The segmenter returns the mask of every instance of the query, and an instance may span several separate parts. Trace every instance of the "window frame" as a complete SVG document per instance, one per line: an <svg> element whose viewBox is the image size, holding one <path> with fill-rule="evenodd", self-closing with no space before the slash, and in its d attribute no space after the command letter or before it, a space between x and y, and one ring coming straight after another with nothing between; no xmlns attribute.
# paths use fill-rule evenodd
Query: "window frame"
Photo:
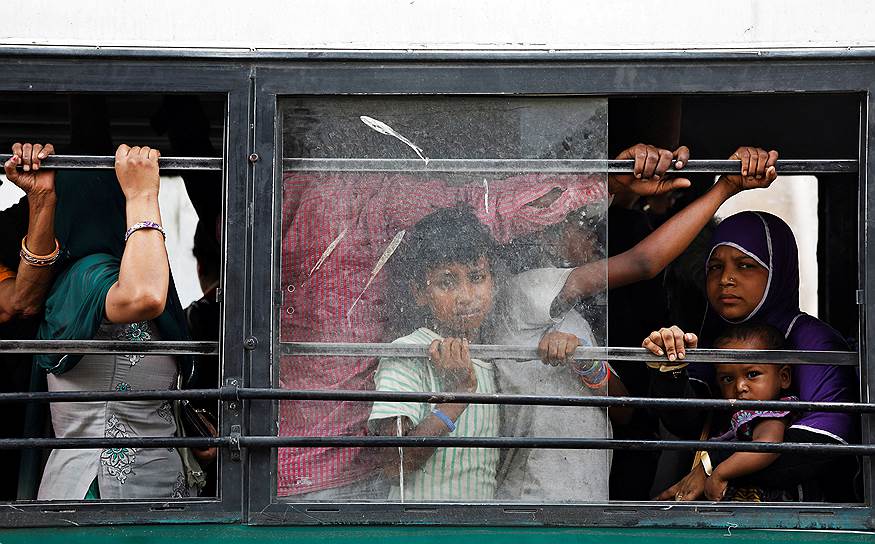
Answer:
<svg viewBox="0 0 875 544"><path fill-rule="evenodd" d="M708 58L698 63L682 56L653 57L618 54L557 61L545 53L517 62L496 54L491 58L471 60L464 54L446 54L435 60L387 62L379 55L360 54L353 63L341 58L283 63L267 61L256 66L256 149L268 167L257 165L255 177L254 247L272 247L272 255L255 256L252 285L271 284L271 289L254 292L253 307L272 307L270 322L254 322L253 334L260 339L269 339L270 349L257 352L250 376L252 387L272 387L273 366L280 355L279 337L281 232L282 129L278 101L283 96L357 95L517 95L581 95L610 96L644 94L814 92L856 93L865 96L862 124L866 128L875 64L853 60L829 61L800 55L777 59ZM870 527L874 486L866 457L866 505L761 506L738 504L679 504L667 510L662 502L611 502L580 505L553 504L375 503L311 503L276 501L274 479L250 479L248 506L250 524L338 524L360 523L482 525L532 525L555 526L724 528L729 523L755 528L816 528L861 529ZM251 401L249 428L251 435L276 435L277 402ZM870 144L867 129L861 138L859 215L865 219L870 197L864 183L874 167L864 161ZM864 272L875 256L875 251L864 243L875 226L860 222L860 286L875 281ZM248 456L250 474L274 474L276 457L268 450L252 450ZM871 373L873 362L866 349L866 334L860 334L860 352L866 358L863 367ZM871 416L865 415L863 443L872 443ZM870 328L861 305L861 332L870 333ZM259 204L272 203L271 213L256 211ZM871 398L872 384L863 393L865 399ZM256 416L268 409L272 419Z"/></svg>
<svg viewBox="0 0 875 544"><path fill-rule="evenodd" d="M223 251L229 260L223 263L223 330L242 331L250 306L245 302L242 254L246 245L246 231L226 227L245 224L249 176L248 153L231 153L230 150L248 149L249 137L251 90L248 67L232 63L195 62L149 58L95 58L91 55L47 55L41 48L0 48L0 69L15 76L0 79L0 92L19 93L38 92L68 94L82 93L121 94L209 93L226 96L222 179L224 225L223 230ZM195 522L232 523L242 521L243 463L232 461L228 450L220 449L220 496L216 498L198 498L177 500L67 501L15 501L13 508L0 508L0 526L21 527ZM223 379L242 376L244 367L244 336L223 334L219 344ZM222 403L221 433L227 437L232 425L242 425L242 415L239 410L231 410L228 403Z"/></svg>

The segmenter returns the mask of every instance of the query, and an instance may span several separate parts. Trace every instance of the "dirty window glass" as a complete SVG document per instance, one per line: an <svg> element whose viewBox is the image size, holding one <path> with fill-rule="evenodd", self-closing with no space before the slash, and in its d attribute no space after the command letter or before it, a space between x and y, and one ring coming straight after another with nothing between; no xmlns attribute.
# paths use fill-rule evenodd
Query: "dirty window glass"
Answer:
<svg viewBox="0 0 875 544"><path fill-rule="evenodd" d="M606 157L607 103L598 98L462 97L298 97L281 99L283 152L280 292L277 299L280 351L274 383L285 389L417 392L469 392L538 395L605 395L607 366L594 354L605 345L605 259L607 192L603 161ZM304 447L278 449L275 481L278 499L296 501L518 501L581 502L607 499L611 454L604 450L461 448L347 448ZM285 401L278 404L277 427L280 436L357 437L373 435L604 438L611 432L605 409L421 402ZM571 338L588 348L593 359L552 366L538 359L535 349L546 332L557 346ZM349 343L390 345L392 352L365 352ZM588 287L580 291L568 280L574 272L585 276Z"/></svg>

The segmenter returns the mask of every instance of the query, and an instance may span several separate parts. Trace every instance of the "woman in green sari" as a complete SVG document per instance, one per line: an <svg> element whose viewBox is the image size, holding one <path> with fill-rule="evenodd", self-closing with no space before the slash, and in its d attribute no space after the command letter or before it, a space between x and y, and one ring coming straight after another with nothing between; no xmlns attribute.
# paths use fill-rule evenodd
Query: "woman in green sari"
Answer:
<svg viewBox="0 0 875 544"><path fill-rule="evenodd" d="M45 255L29 255L33 266L49 264L58 274L45 302L45 315L38 332L38 339L95 339L135 341L187 339L182 310L171 281L158 200L159 185L158 150L121 145L116 152L115 175L97 171L66 171L55 176L47 172L41 173L43 185L52 186L58 203L54 219L54 231L60 251L51 260ZM189 496L188 474L176 449L109 448L101 450L53 450L40 483L39 500L74 500L92 497L111 498L168 498ZM48 372L48 388L52 391L93 390L176 389L180 372L187 378L192 368L189 359L143 355L67 355L35 356L36 366ZM177 426L171 403L164 401L139 401L135 402L102 402L56 403L51 405L52 421L56 437L95 437L174 436ZM6 173L14 178L24 174L7 165Z"/></svg>

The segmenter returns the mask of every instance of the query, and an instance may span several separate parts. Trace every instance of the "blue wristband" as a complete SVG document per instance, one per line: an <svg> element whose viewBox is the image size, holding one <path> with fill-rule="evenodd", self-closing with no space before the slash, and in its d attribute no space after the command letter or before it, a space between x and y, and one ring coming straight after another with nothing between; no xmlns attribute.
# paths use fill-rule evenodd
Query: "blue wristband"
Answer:
<svg viewBox="0 0 875 544"><path fill-rule="evenodd" d="M456 425L454 421L448 416L436 407L432 407L432 414L434 415L443 422L451 433L456 430Z"/></svg>

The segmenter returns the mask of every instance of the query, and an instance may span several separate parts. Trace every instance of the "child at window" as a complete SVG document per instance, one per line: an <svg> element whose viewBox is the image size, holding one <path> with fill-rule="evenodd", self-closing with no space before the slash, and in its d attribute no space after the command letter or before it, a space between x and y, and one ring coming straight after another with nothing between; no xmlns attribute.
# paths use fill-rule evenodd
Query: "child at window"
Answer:
<svg viewBox="0 0 875 544"><path fill-rule="evenodd" d="M493 239L474 215L464 208L448 208L429 215L406 233L405 243L390 264L394 287L395 315L389 317L398 329L417 327L413 332L394 340L396 344L429 344L429 359L381 357L375 377L375 389L385 391L429 391L495 393L493 363L470 357L468 343L480 343L483 326L493 307ZM404 488L393 486L389 498L407 500L491 500L494 495L498 450L482 448L424 448L403 448L398 463L386 468L390 475L403 474ZM490 437L499 435L499 406L458 403L430 404L415 402L374 402L369 419L370 431L382 435Z"/></svg>
<svg viewBox="0 0 875 544"><path fill-rule="evenodd" d="M395 304L395 315L389 317L398 333L419 324L415 331L397 339L394 343L429 345L429 359L387 357L381 358L375 377L375 389L386 391L429 391L495 393L495 370L492 362L470 357L469 343L484 343L484 332L491 317L496 286L494 261L495 245L489 233L468 209L451 208L437 211L423 219L405 235L404 243L390 264L394 286L390 294ZM499 451L493 448L404 448L402 458L386 470L391 474L404 473L404 489L399 485L392 488L389 499L420 500L489 500L494 498ZM499 436L500 407L496 405L440 404L374 402L369 419L371 431L381 435L488 437ZM577 338L547 334L541 344L545 361L563 359L577 347Z"/></svg>
<svg viewBox="0 0 875 544"><path fill-rule="evenodd" d="M816 500L817 491L812 481L788 482L783 486L771 488L745 483L745 477L768 469L780 457L778 453L733 452L721 462L712 464L712 455L715 460L719 452L697 454L697 464L688 476L663 494L659 499L696 500L703 495L710 500L763 501L777 501ZM715 365L717 382L723 398L743 400L799 400L788 393L791 383L791 373L789 365L756 363ZM789 411L739 410L732 413L724 427L725 431L711 440L783 443L785 432L794 417ZM713 344L719 349L783 349L785 341L783 335L771 325L750 322L729 327Z"/></svg>

